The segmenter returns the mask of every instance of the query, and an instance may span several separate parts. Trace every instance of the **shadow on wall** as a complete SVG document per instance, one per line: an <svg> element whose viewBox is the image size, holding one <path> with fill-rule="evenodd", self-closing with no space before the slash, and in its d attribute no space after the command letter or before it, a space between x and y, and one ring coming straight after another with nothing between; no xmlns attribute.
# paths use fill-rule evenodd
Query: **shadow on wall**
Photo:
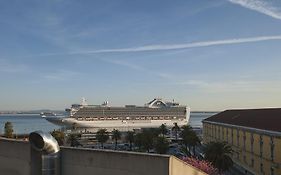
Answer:
<svg viewBox="0 0 281 175"><path fill-rule="evenodd" d="M21 173L15 170L7 169L0 169L1 175L23 175Z"/></svg>

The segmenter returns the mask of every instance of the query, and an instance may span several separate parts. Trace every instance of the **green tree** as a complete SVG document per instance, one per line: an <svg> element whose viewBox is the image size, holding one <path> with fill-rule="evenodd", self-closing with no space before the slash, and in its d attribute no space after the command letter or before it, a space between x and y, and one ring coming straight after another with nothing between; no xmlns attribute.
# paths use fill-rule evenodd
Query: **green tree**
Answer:
<svg viewBox="0 0 281 175"><path fill-rule="evenodd" d="M193 154L195 157L196 153L196 146L201 144L201 142L199 138L195 132L193 131L191 132L189 138L190 136L189 140L190 138L190 145L193 149Z"/></svg>
<svg viewBox="0 0 281 175"><path fill-rule="evenodd" d="M143 148L148 152L149 152L149 150L153 148L153 143L156 133L152 132L155 130L144 130L141 137L141 140Z"/></svg>
<svg viewBox="0 0 281 175"><path fill-rule="evenodd" d="M135 137L135 133L132 131L128 131L125 138L128 143L129 141L130 150L132 150L132 143L134 143Z"/></svg>
<svg viewBox="0 0 281 175"><path fill-rule="evenodd" d="M169 148L169 144L166 138L164 137L157 137L155 141L155 143L154 147L157 153L159 154L163 154L167 153L167 152Z"/></svg>
<svg viewBox="0 0 281 175"><path fill-rule="evenodd" d="M72 129L75 130L78 128L78 124L77 123L73 123L72 125Z"/></svg>
<svg viewBox="0 0 281 175"><path fill-rule="evenodd" d="M192 129L192 127L188 125L184 125L183 127L182 125L182 130L180 134L181 138L182 138L182 142L184 145L186 150L185 151L185 152L189 152L190 154L191 150L191 146L193 149L193 155L197 154L196 153L196 146L200 144L200 140L196 133Z"/></svg>
<svg viewBox="0 0 281 175"><path fill-rule="evenodd" d="M119 139L121 139L121 134L119 130L114 129L112 132L112 139L116 140L115 141L115 151L117 148L117 144Z"/></svg>
<svg viewBox="0 0 281 175"><path fill-rule="evenodd" d="M163 137L168 133L168 130L165 124L163 124L159 127L160 133L161 133Z"/></svg>
<svg viewBox="0 0 281 175"><path fill-rule="evenodd" d="M178 133L180 130L180 128L177 123L174 123L174 127L173 125L172 130L173 131L175 132L175 137L177 143L178 140Z"/></svg>
<svg viewBox="0 0 281 175"><path fill-rule="evenodd" d="M233 162L230 156L233 152L232 148L225 142L211 142L207 144L204 150L205 157L204 158L212 163L220 172L220 173L228 170L233 166Z"/></svg>
<svg viewBox="0 0 281 175"><path fill-rule="evenodd" d="M73 134L69 134L67 140L68 143L70 143L70 146L73 147L81 146L81 145L78 140L79 137L80 139L81 135L82 134L78 134L72 133Z"/></svg>
<svg viewBox="0 0 281 175"><path fill-rule="evenodd" d="M63 145L64 143L65 136L64 132L58 131L59 130L55 130L50 133L57 141L59 145Z"/></svg>
<svg viewBox="0 0 281 175"><path fill-rule="evenodd" d="M13 138L13 132L14 132L12 123L10 122L6 122L4 128L4 136L8 138Z"/></svg>
<svg viewBox="0 0 281 175"><path fill-rule="evenodd" d="M104 148L104 144L109 138L109 137L108 133L106 129L99 129L96 134L96 139L97 139L99 143L101 143L102 148Z"/></svg>
<svg viewBox="0 0 281 175"><path fill-rule="evenodd" d="M138 149L140 152L143 146L142 143L142 139L143 135L142 137L143 134L141 133L137 133L135 136L134 140L135 144L138 148Z"/></svg>
<svg viewBox="0 0 281 175"><path fill-rule="evenodd" d="M182 152L189 153L190 155L191 150L190 137L192 130L192 129L189 125L186 125L182 126L182 131L180 132L180 136L182 139L182 144L185 146L181 148L182 150ZM183 150L184 149L186 150Z"/></svg>

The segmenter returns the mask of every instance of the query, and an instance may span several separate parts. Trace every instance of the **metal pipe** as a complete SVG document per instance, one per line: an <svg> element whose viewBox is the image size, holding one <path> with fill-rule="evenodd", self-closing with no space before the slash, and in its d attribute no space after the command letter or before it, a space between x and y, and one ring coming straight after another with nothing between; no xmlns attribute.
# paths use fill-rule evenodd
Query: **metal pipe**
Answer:
<svg viewBox="0 0 281 175"><path fill-rule="evenodd" d="M41 168L42 172L41 170L42 175L58 175L60 174L59 161L60 157L59 154L60 148L56 140L51 134L42 132L43 131L36 131L29 134L29 141L33 149L38 152L41 152L41 161L42 163Z"/></svg>

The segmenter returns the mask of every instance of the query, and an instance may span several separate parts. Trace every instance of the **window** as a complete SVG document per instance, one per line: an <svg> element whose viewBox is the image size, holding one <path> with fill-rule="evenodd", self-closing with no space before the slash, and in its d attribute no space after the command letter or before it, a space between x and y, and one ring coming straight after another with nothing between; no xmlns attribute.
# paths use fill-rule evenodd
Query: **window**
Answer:
<svg viewBox="0 0 281 175"><path fill-rule="evenodd" d="M275 138L271 137L271 141L270 145L271 151L271 159L273 162L274 158L274 145L275 147L274 143L274 139Z"/></svg>
<svg viewBox="0 0 281 175"><path fill-rule="evenodd" d="M254 159L252 157L251 162L251 166L254 167Z"/></svg>
<svg viewBox="0 0 281 175"><path fill-rule="evenodd" d="M240 135L239 130L238 128L237 131L237 144L238 148L240 145L239 138L239 133Z"/></svg>
<svg viewBox="0 0 281 175"><path fill-rule="evenodd" d="M260 136L260 157L264 156L263 155L263 138L261 134Z"/></svg>
<svg viewBox="0 0 281 175"><path fill-rule="evenodd" d="M246 149L246 134L244 130L243 132L243 147L245 151Z"/></svg>
<svg viewBox="0 0 281 175"><path fill-rule="evenodd" d="M228 143L228 127L226 130L226 139Z"/></svg>
<svg viewBox="0 0 281 175"><path fill-rule="evenodd" d="M231 130L231 143L233 146L233 127Z"/></svg>
<svg viewBox="0 0 281 175"><path fill-rule="evenodd" d="M264 173L263 172L263 163L261 163L260 166L260 172Z"/></svg>
<svg viewBox="0 0 281 175"><path fill-rule="evenodd" d="M274 169L275 168L271 167L271 175L274 175Z"/></svg>
<svg viewBox="0 0 281 175"><path fill-rule="evenodd" d="M253 153L254 139L253 133L251 133L251 152Z"/></svg>

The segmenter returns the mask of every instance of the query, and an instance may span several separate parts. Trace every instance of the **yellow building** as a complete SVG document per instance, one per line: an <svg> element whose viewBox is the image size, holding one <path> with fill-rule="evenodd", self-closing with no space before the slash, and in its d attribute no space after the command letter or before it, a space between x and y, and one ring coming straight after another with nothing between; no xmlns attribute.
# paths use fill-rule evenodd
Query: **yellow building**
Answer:
<svg viewBox="0 0 281 175"><path fill-rule="evenodd" d="M203 142L206 143L213 141L223 141L231 145L234 151L232 158L236 165L246 174L276 175L281 175L281 108L269 108L267 109L256 109L234 110L227 110L203 120Z"/></svg>

